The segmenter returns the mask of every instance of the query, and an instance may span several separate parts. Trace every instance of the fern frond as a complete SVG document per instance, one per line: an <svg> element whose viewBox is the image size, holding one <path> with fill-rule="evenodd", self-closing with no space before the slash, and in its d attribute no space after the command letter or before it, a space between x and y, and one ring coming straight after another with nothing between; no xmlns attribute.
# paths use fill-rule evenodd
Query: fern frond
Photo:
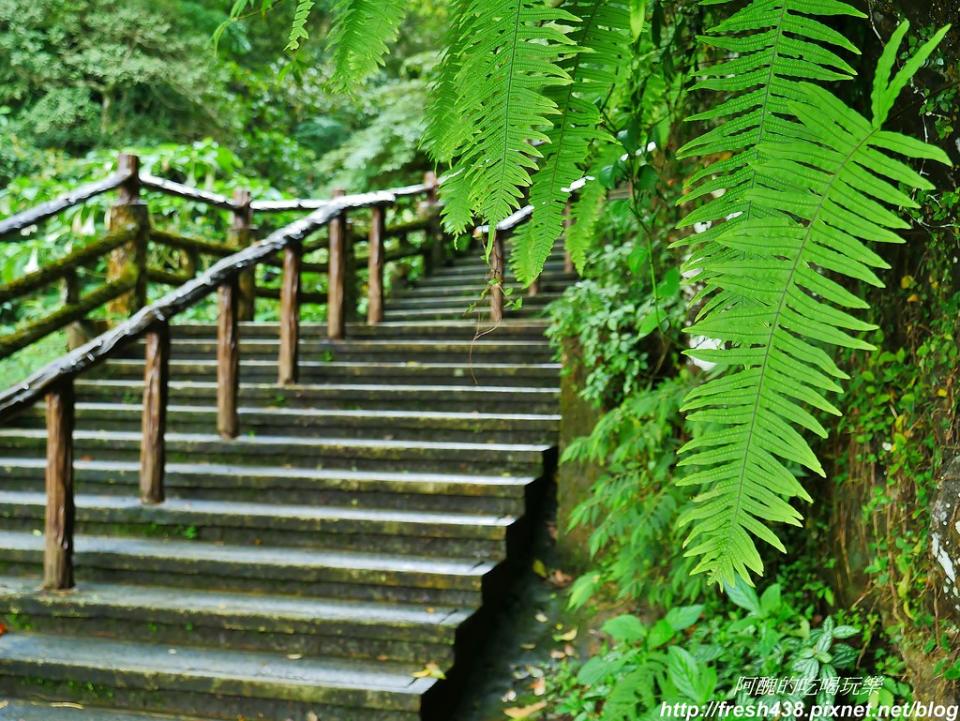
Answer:
<svg viewBox="0 0 960 721"><path fill-rule="evenodd" d="M549 96L557 104L558 114L553 129L547 133L549 140L539 169L533 177L529 198L534 210L532 217L516 237L511 262L516 276L525 286L535 280L563 228L563 213L568 193L565 188L583 175L583 166L593 144L613 140L601 125L600 105L624 74L628 60L631 14L626 0L575 0L565 6L582 20L570 37L580 50L561 63L574 82L553 89Z"/></svg>
<svg viewBox="0 0 960 721"><path fill-rule="evenodd" d="M302 41L306 40L309 36L306 28L306 24L313 8L315 4L315 0L298 0L294 13L294 15L285 50L289 52L296 52L300 48Z"/></svg>
<svg viewBox="0 0 960 721"><path fill-rule="evenodd" d="M824 471L803 435L806 431L825 438L826 431L808 408L840 414L825 394L841 391L838 381L846 378L823 347L872 348L855 334L874 327L847 312L866 304L829 276L842 276L880 286L875 270L887 265L865 242L903 242L895 231L910 227L890 205L916 205L900 188L929 189L931 184L894 155L950 162L942 150L881 128L896 97L944 36L946 27L920 48L892 80L888 75L906 28L896 32L880 61L872 120L867 120L821 86L805 81L794 81L782 110L794 118L757 146L750 169L757 180L736 199L753 207L753 217L717 225L712 239L719 250L700 260L705 275L705 304L689 332L721 340L727 348L713 351L690 350L689 355L725 365L728 371L689 393L683 406L690 420L707 422L707 430L684 447L682 465L700 468L679 483L704 486L693 507L683 514L680 524L690 524L687 555L700 557L695 571L706 571L714 581L732 584L764 569L753 538L760 538L783 552L783 545L768 525L771 521L799 525L801 516L788 502L795 497L811 500L790 469L798 465L823 476ZM810 6L829 7L832 3L816 0Z"/></svg>
<svg viewBox="0 0 960 721"><path fill-rule="evenodd" d="M468 134L459 115L460 99L460 89L458 82L464 47L468 40L466 33L469 28L468 13L471 0L451 0L450 21L445 36L444 49L438 65L436 78L432 84L426 114L427 123L421 144L436 162L446 164L452 161L457 150L464 142Z"/></svg>
<svg viewBox="0 0 960 721"><path fill-rule="evenodd" d="M334 69L330 84L341 90L346 90L365 80L381 66L390 44L395 38L409 6L404 0L337 0L333 7L333 24L329 36L333 54Z"/></svg>
<svg viewBox="0 0 960 721"><path fill-rule="evenodd" d="M516 209L540 157L535 142L548 140L545 131L551 127L550 117L557 113L556 103L545 94L549 88L570 82L569 74L558 63L572 45L565 28L578 19L564 10L548 7L539 0L511 0L507 2L471 0L464 9L461 32L464 39L456 75L458 97L455 107L463 130L451 155L457 158L454 168L466 174L463 184L470 187L470 208L493 227ZM446 212L445 221L452 232L461 233L466 227L462 216L455 218ZM452 200L452 190L448 187L440 189L447 201Z"/></svg>

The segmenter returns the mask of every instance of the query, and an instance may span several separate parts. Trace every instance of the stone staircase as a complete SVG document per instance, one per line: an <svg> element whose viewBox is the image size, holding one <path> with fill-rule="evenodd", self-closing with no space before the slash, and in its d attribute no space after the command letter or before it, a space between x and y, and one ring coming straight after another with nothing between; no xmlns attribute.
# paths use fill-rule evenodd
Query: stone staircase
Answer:
<svg viewBox="0 0 960 721"><path fill-rule="evenodd" d="M571 280L558 251L549 261L539 297L528 298L496 329L463 314L487 282L481 258L463 259L393 297L381 326L349 325L347 341L330 342L319 325L302 327L300 385L276 386L277 327L266 322L241 326L240 438L228 441L216 435L215 328L208 324L173 325L165 503L146 507L137 499L143 371L141 348L86 375L76 383L77 589L61 593L38 592L43 548L45 437L42 409L34 409L0 432L0 613L6 628L0 647L0 719L31 721L146 721L150 719L209 719L291 721L407 721L446 718L474 648L524 546L532 506L555 461L559 369L544 338L541 311ZM486 315L483 300L474 315Z"/></svg>

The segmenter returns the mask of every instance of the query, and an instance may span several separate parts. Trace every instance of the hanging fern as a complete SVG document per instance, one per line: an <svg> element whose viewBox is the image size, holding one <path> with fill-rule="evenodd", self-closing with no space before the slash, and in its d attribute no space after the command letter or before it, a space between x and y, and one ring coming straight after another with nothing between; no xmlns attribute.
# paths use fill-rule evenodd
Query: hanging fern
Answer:
<svg viewBox="0 0 960 721"><path fill-rule="evenodd" d="M769 522L800 523L800 513L788 503L793 496L811 500L792 472L799 465L823 476L823 469L802 434L805 430L824 437L827 432L807 408L840 413L824 394L841 390L838 381L846 378L823 347L832 345L864 349L872 347L851 333L872 328L846 311L866 308L866 303L829 276L837 275L881 286L873 270L887 266L863 241L902 243L895 231L909 226L887 206L917 207L915 202L898 187L929 189L931 184L891 154L950 162L940 149L881 128L895 99L943 37L946 27L920 48L891 80L890 72L908 26L906 22L894 33L879 62L872 95L873 119L867 120L825 89L807 81L792 81L773 109L777 120L764 138L757 130L754 90L720 106L725 114L740 113L698 141L702 153L751 146L747 168L734 158L711 166L722 175L698 187L729 188L701 218L749 210L749 214L712 227L707 250L695 251L703 305L690 332L723 341L723 349L688 351L696 358L721 364L727 371L689 393L684 406L690 420L707 422L707 430L684 447L681 465L701 467L679 483L705 486L694 508L685 513L680 524L691 524L686 554L700 558L695 571L708 573L712 580L729 584L763 570L754 536L784 551ZM714 74L736 72L735 78L717 78L715 85L742 90L750 88L751 64L738 57L715 70ZM781 6L784 15L809 9L844 11L834 0L792 0L788 3L751 3L753 10ZM770 27L739 13L724 24L729 28ZM807 61L800 61L793 73L801 78L828 79ZM744 52L765 44L747 37L721 43ZM829 58L808 48L806 58ZM810 29L809 19L789 27ZM816 37L838 39L820 29Z"/></svg>
<svg viewBox="0 0 960 721"><path fill-rule="evenodd" d="M409 6L404 0L337 0L333 7L333 25L330 32L329 40L333 50L334 72L331 81L333 86L342 90L349 89L372 75L382 64L390 44L395 38Z"/></svg>
<svg viewBox="0 0 960 721"><path fill-rule="evenodd" d="M550 118L558 113L556 102L546 95L549 89L572 81L559 62L573 47L564 27L577 22L577 18L564 10L548 7L539 0L512 0L508 2L472 0L459 7L460 14L455 20L462 43L450 61L456 70L455 81L456 101L451 104L460 127L445 137L449 144L436 156L439 161L444 153L455 159L454 169L464 175L455 183L446 183L442 191L448 205L444 208L446 225L457 234L466 230L471 217L464 208L482 217L492 227L516 209L541 155L535 142L549 140L545 133L551 126Z"/></svg>
<svg viewBox="0 0 960 721"><path fill-rule="evenodd" d="M511 260L516 277L525 285L535 280L563 228L563 212L568 195L567 188L584 173L584 165L592 145L613 142L613 138L603 129L600 106L623 76L628 64L631 16L629 4L624 0L575 0L566 7L582 21L570 37L580 50L561 64L573 79L572 83L553 89L549 96L557 105L559 114L552 129L547 134L549 139L540 168L533 178L529 198L534 210L533 216L517 236Z"/></svg>
<svg viewBox="0 0 960 721"><path fill-rule="evenodd" d="M315 0L298 0L294 13L294 16L288 38L287 44L285 49L289 52L294 52L300 49L301 43L309 37L306 27L308 19L315 4Z"/></svg>

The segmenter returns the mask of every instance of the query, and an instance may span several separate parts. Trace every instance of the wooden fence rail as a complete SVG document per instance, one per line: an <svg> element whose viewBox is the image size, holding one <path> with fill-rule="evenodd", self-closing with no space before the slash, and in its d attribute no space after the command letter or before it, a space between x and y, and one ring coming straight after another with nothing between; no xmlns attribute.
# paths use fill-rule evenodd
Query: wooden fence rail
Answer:
<svg viewBox="0 0 960 721"><path fill-rule="evenodd" d="M143 339L145 352L145 374L139 485L142 503L155 504L164 502L165 439L170 376L170 322L174 317L214 294L217 299L217 430L225 438L235 438L240 432L238 409L240 320L252 318L256 297L279 299L278 385L298 382L300 315L303 303L326 303L329 338L344 338L355 263L363 259L367 276L367 323L383 321L384 265L391 260L421 256L428 271L444 261L447 249L438 218L437 177L429 173L423 184L365 194L343 195L321 200L255 201L242 189L232 199L139 172L138 159L123 154L116 174L1 222L0 238L8 237L102 193L118 190L118 199L111 211L110 232L102 239L20 279L0 287L0 303L15 300L59 280L68 283L68 305L0 340L0 357L84 317L109 302L130 317L63 356L0 395L0 425L44 398L46 405L47 443L44 587L64 590L74 584L72 553L74 520L73 471L74 384L77 377ZM226 245L153 228L141 191L153 190L229 211L232 217ZM495 230L492 272L498 293L492 296L491 317L498 322L503 316L503 237L531 214L527 208ZM254 214L306 210L310 213L251 244ZM86 295L80 293L75 269L97 262L109 255L107 283ZM185 254L185 263L177 272L148 267L148 248L150 242ZM389 226L386 217L400 199L424 196L421 217ZM281 269L280 288L256 287L254 270L261 264ZM149 280L176 286L156 303L146 305L146 285ZM303 273L327 275L326 294L302 289ZM327 263L305 261L306 254L326 249ZM369 211L369 223L351 223L351 214ZM207 270L199 272L200 257L216 258ZM323 228L327 231L326 242L307 242ZM423 243L410 243L410 234L424 233ZM356 253L356 247L366 244L366 254ZM397 241L388 251L387 240Z"/></svg>

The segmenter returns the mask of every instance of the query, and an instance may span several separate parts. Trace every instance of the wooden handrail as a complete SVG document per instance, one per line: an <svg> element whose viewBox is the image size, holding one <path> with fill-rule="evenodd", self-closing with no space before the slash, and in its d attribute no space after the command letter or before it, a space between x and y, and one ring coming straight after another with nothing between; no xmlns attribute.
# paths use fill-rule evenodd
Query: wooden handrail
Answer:
<svg viewBox="0 0 960 721"><path fill-rule="evenodd" d="M235 210L241 207L225 196L210 191L206 191L152 175L148 174L140 174L140 182L143 187L176 197L197 202L227 210Z"/></svg>
<svg viewBox="0 0 960 721"><path fill-rule="evenodd" d="M102 238L72 252L48 265L22 277L0 286L0 304L12 300L32 292L67 277L79 267L84 267L101 258L109 252L132 239L133 235L133 228L125 228L118 231L108 233Z"/></svg>
<svg viewBox="0 0 960 721"><path fill-rule="evenodd" d="M57 198L14 215L0 222L0 239L26 229L90 199L120 187L130 179L130 173L118 172L102 180L90 183L67 193Z"/></svg>

